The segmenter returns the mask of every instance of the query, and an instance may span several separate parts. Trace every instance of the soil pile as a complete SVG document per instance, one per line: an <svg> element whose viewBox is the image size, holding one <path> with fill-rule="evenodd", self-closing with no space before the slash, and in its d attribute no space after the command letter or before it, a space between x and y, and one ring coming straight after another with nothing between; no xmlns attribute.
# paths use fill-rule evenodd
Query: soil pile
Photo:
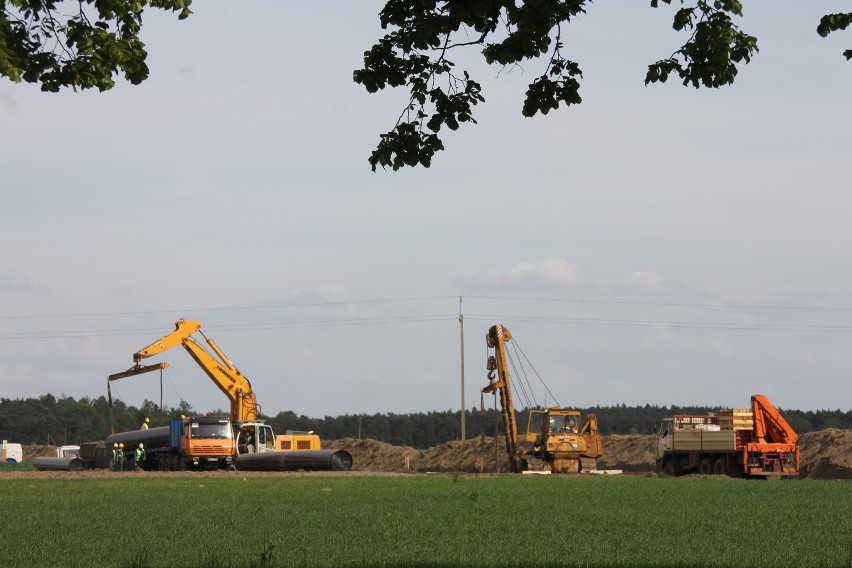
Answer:
<svg viewBox="0 0 852 568"><path fill-rule="evenodd" d="M484 444L479 438L463 441L452 441L424 450L403 446L396 446L374 440L344 439L323 441L323 449L346 449L353 457L353 471L361 472L402 474L431 472L466 473L507 473L508 465L504 439L485 438ZM801 435L799 441L801 455L801 477L809 479L852 479L852 430L826 429ZM656 435L610 435L603 437L604 456L597 463L598 469L617 469L634 473L651 472L655 466ZM31 462L35 456L56 456L56 446L29 445L24 447L24 462Z"/></svg>
<svg viewBox="0 0 852 568"><path fill-rule="evenodd" d="M493 438L486 438L484 447L479 439L448 442L426 450L420 450L410 447L396 446L373 440L346 439L323 441L323 449L340 449L348 451L353 457L353 470L359 471L409 473L436 472L463 472L467 473L490 472L508 472L508 465L503 438L499 439L499 446Z"/></svg>
<svg viewBox="0 0 852 568"><path fill-rule="evenodd" d="M505 452L504 439L487 438L484 447L478 439L450 442L425 450L398 447L372 440L355 440L349 439L324 442L324 447L347 450L353 455L354 470L376 472L471 472L504 473L508 471L508 460ZM852 479L852 430L827 429L805 434L799 437L801 478L814 479ZM654 471L657 439L655 435L611 435L603 437L604 454L597 464L598 469L617 469L633 473Z"/></svg>
<svg viewBox="0 0 852 568"><path fill-rule="evenodd" d="M39 457L57 457L57 446L43 445L26 445L22 447L22 458L24 463L31 463L34 458Z"/></svg>
<svg viewBox="0 0 852 568"><path fill-rule="evenodd" d="M845 430L830 428L801 435L798 442L800 449L800 477L811 479L852 479L852 430Z"/></svg>
<svg viewBox="0 0 852 568"><path fill-rule="evenodd" d="M631 435L611 435L603 437L603 456L598 462L598 469L618 469L628 472L649 472L655 467L657 436L651 435L629 434Z"/></svg>

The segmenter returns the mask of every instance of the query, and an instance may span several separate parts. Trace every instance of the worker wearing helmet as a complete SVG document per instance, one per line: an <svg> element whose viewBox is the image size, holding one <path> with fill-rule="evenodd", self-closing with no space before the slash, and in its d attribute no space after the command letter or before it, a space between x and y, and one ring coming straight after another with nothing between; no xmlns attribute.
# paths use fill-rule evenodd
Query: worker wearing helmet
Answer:
<svg viewBox="0 0 852 568"><path fill-rule="evenodd" d="M149 429L149 425L150 419L147 417L146 417L141 427L142 430L146 430Z"/></svg>
<svg viewBox="0 0 852 568"><path fill-rule="evenodd" d="M114 442L112 452L112 458L110 464L110 469L114 471L117 469L118 459L118 452L119 454L118 444Z"/></svg>
<svg viewBox="0 0 852 568"><path fill-rule="evenodd" d="M124 444L119 442L118 449L116 459L116 471L123 471L126 459L124 452Z"/></svg>
<svg viewBox="0 0 852 568"><path fill-rule="evenodd" d="M134 453L134 469L141 468L141 464L145 461L146 457L146 452L145 452L143 443L139 443L139 444Z"/></svg>

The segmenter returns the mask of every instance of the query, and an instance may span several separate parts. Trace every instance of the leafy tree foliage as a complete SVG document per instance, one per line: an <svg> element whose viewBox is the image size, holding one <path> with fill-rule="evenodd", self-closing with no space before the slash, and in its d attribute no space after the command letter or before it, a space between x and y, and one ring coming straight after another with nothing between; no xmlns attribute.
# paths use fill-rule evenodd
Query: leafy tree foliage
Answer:
<svg viewBox="0 0 852 568"><path fill-rule="evenodd" d="M77 401L70 397L47 394L35 399L0 399L0 438L19 443L62 445L104 439L110 432L110 408L105 396L95 399L83 398ZM426 449L460 438L460 411L447 410L424 413L326 416L322 418L312 418L289 411L281 412L274 417L260 416L271 424L276 434L291 431L313 431L326 440L346 438L371 439L395 445ZM620 405L582 409L584 414L596 413L602 434L653 434L662 418L676 414L703 414L717 412L719 408L644 405L634 407ZM111 409L116 432L138 429L146 417L151 418L152 426L165 425L171 419L197 414L188 402L182 400L176 408L161 408L153 402L145 400L140 408L127 405L120 400L115 400ZM826 428L852 428L852 411L829 410L805 411L779 409L798 434ZM476 408L465 411L467 437L504 435L501 414L493 407L482 413ZM519 428L524 429L527 421L528 410L522 410L516 417ZM213 414L228 415L227 411L220 409Z"/></svg>
<svg viewBox="0 0 852 568"><path fill-rule="evenodd" d="M0 0L0 74L16 82L40 83L42 91L56 92L65 87L85 89L94 88L104 91L114 87L113 75L121 73L131 84L139 84L148 77L149 70L145 62L147 55L144 44L139 38L144 10L148 7L178 12L178 19L189 17L191 0L79 0L75 2L64 2L60 0Z"/></svg>
<svg viewBox="0 0 852 568"><path fill-rule="evenodd" d="M473 107L484 101L481 85L466 71L458 71L449 56L466 48L476 48L488 64L510 67L538 58L543 60L541 73L529 84L522 110L524 116L545 115L559 107L579 104L582 100L579 91L582 71L578 63L565 57L562 39L565 26L586 10L590 0L388 0L379 15L381 28L388 31L364 56L364 67L354 71L354 80L372 93L388 87L406 87L411 96L392 130L384 134L369 159L373 172L379 166L396 170L406 166L430 166L435 153L445 148L438 135L443 127L455 131L464 123L475 123ZM649 65L644 84L667 81L670 76L677 75L684 85L715 88L733 83L740 65L748 63L757 51L757 39L739 29L731 17L744 15L741 0L696 0L693 5L680 0L680 7L673 16L673 28L687 35L687 41L671 55ZM823 37L850 24L852 13L826 15L819 24L818 33ZM658 9L659 0L651 0L650 5ZM852 51L845 51L848 60Z"/></svg>

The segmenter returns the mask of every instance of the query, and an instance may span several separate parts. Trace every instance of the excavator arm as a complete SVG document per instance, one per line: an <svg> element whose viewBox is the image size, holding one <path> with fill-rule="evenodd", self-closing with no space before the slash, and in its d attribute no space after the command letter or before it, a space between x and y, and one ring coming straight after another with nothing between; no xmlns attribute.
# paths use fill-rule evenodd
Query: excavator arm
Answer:
<svg viewBox="0 0 852 568"><path fill-rule="evenodd" d="M133 359L138 367L141 360L161 353L179 345L183 347L230 401L230 416L232 421L248 421L257 419L259 411L256 399L249 380L240 372L218 347L213 340L203 335L199 321L181 319L176 323L176 330L135 353ZM201 334L217 356L212 355L191 337L197 332Z"/></svg>

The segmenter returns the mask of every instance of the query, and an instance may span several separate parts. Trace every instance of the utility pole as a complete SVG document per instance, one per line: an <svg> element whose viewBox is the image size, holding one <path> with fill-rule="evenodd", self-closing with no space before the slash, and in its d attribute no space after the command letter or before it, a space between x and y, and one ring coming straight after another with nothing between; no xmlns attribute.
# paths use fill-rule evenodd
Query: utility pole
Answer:
<svg viewBox="0 0 852 568"><path fill-rule="evenodd" d="M461 369L461 440L465 441L466 437L465 420L465 402L464 373L465 369L464 360L464 323L462 309L462 295L459 298L459 311L460 333Z"/></svg>

